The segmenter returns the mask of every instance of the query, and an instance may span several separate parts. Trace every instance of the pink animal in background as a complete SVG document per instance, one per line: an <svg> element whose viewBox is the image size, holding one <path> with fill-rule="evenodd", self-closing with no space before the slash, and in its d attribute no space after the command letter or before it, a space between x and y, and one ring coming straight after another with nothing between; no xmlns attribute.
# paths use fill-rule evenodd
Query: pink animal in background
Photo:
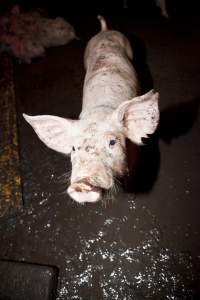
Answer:
<svg viewBox="0 0 200 300"><path fill-rule="evenodd" d="M133 56L131 47L127 38L120 32L108 29L104 18L99 16L101 27L101 31L91 39L87 45L85 52L84 60L86 71L83 89L83 93L82 110L78 120L65 119L60 117L47 115L31 116L24 114L24 118L33 128L39 137L49 148L65 154L70 154L72 166L71 181L67 191L71 198L80 203L89 202L95 202L101 199L103 191L112 189L115 183L115 179L126 175L128 169L126 145L125 140L129 139L134 143L138 145L143 145L142 138L146 138L156 130L159 120L159 113L158 102L159 94L152 90L143 95L139 94L140 89L136 73L131 61Z"/></svg>
<svg viewBox="0 0 200 300"><path fill-rule="evenodd" d="M166 0L154 0L154 1L156 5L160 10L161 15L166 18L169 18L169 15L167 9ZM129 5L128 6L129 2L128 0L123 0L123 9L128 9ZM145 10L145 7L144 8Z"/></svg>
<svg viewBox="0 0 200 300"><path fill-rule="evenodd" d="M23 13L20 13L20 9L18 5L13 7L11 11L0 18L0 52L7 52L18 59L21 62L30 63L33 58L43 56L45 53L45 49L51 47L64 45L70 42L71 40L76 38L75 31L71 24L70 24L60 17L54 19L50 19L42 16L39 11L31 11Z"/></svg>
<svg viewBox="0 0 200 300"><path fill-rule="evenodd" d="M162 16L166 18L169 18L169 15L167 9L166 0L155 0L156 4L160 9L161 13Z"/></svg>

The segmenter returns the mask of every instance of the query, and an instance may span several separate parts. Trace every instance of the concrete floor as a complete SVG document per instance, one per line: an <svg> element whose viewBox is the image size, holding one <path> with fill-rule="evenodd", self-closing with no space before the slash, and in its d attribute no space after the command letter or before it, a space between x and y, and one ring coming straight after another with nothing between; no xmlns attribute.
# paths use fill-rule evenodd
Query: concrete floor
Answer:
<svg viewBox="0 0 200 300"><path fill-rule="evenodd" d="M143 161L138 179L138 193L128 193L120 190L113 201L102 202L95 204L78 205L71 200L66 193L67 181L65 174L71 169L69 159L50 150L41 143L30 127L21 117L22 111L31 114L51 114L67 117L77 117L81 108L82 87L84 78L83 55L86 42L98 31L99 25L94 17L83 17L73 23L81 39L66 46L48 50L44 58L36 60L31 65L15 65L15 76L18 107L22 174L23 182L24 209L16 214L2 219L0 223L0 258L54 266L59 268L60 275L57 299L114 299L132 299L137 300L146 299L159 300L163 299L190 300L200 299L200 204L199 200L200 190L199 178L200 142L199 136L200 122L199 114L200 88L200 56L199 29L200 21L196 18L174 18L167 20L159 18L137 19L125 15L107 17L110 27L124 31L134 45L135 61L143 91L153 87L160 92L161 123L157 133L158 141L151 143L142 150Z"/></svg>

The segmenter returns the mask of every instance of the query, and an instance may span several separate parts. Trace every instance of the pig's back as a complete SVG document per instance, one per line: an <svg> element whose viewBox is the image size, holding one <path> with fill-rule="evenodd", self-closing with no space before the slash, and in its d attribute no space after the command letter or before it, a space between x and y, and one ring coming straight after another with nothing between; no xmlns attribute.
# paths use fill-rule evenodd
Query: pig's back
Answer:
<svg viewBox="0 0 200 300"><path fill-rule="evenodd" d="M89 42L85 52L85 58L86 76L84 82L82 116L85 111L94 109L98 106L107 106L115 108L124 101L131 99L138 94L139 88L137 77L136 73L132 65L131 59L132 57L132 51L129 43L126 37L119 32L110 30L101 32L91 39Z"/></svg>

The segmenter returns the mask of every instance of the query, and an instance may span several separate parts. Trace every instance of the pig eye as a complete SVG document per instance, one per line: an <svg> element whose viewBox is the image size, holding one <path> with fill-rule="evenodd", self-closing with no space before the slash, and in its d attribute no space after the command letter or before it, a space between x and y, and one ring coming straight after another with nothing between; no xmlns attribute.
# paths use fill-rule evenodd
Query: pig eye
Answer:
<svg viewBox="0 0 200 300"><path fill-rule="evenodd" d="M115 139L111 139L109 142L109 146L114 146L116 144L116 140Z"/></svg>

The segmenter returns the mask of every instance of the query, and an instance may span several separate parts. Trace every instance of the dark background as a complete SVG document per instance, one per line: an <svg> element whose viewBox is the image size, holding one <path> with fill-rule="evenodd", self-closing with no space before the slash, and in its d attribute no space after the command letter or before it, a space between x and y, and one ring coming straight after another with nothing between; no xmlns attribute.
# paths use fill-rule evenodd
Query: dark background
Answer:
<svg viewBox="0 0 200 300"><path fill-rule="evenodd" d="M199 178L200 144L199 134L200 126L199 110L200 94L200 25L197 1L168 1L170 20L162 18L153 1L128 1L129 9L123 11L121 1L81 1L21 2L24 9L36 6L47 8L50 16L63 15L75 28L80 39L65 46L49 49L44 58L36 59L30 64L14 64L15 85L19 128L21 167L24 205L23 209L12 215L0 219L0 259L52 266L59 270L58 291L58 299L106 299L163 300L167 299L184 300L200 300L200 220L199 216L200 206L199 198L200 190ZM64 117L78 117L81 109L82 88L84 79L83 56L85 47L88 41L99 29L99 23L96 17L97 12L104 14L110 27L124 32L131 42L134 52L134 65L138 73L143 92L153 87L160 92L160 102L161 118L157 133L141 150L141 161L136 179L131 178L129 183L134 191L124 191L121 187L112 200L107 200L94 204L79 205L72 201L66 193L67 181L66 173L70 171L70 160L45 147L22 117L22 113L33 114L52 114ZM10 5L10 2L2 2L2 8Z"/></svg>
<svg viewBox="0 0 200 300"><path fill-rule="evenodd" d="M94 0L96 1L86 0L85 1L75 0L71 1L67 0L50 1L46 0L22 0L17 2L9 0L1 0L0 3L1 10L6 9L14 4L18 3L25 9L33 8L34 7L38 8L39 7L48 8L51 13L57 15L57 14L68 15L84 15L104 13L109 13L114 14L121 13L123 8L123 0ZM166 0L168 10L170 15L174 16L189 15L199 15L198 2L197 0L185 1L187 0ZM151 0L127 0L128 8L128 13L137 16L146 15L146 16L150 15L155 14L155 1Z"/></svg>

